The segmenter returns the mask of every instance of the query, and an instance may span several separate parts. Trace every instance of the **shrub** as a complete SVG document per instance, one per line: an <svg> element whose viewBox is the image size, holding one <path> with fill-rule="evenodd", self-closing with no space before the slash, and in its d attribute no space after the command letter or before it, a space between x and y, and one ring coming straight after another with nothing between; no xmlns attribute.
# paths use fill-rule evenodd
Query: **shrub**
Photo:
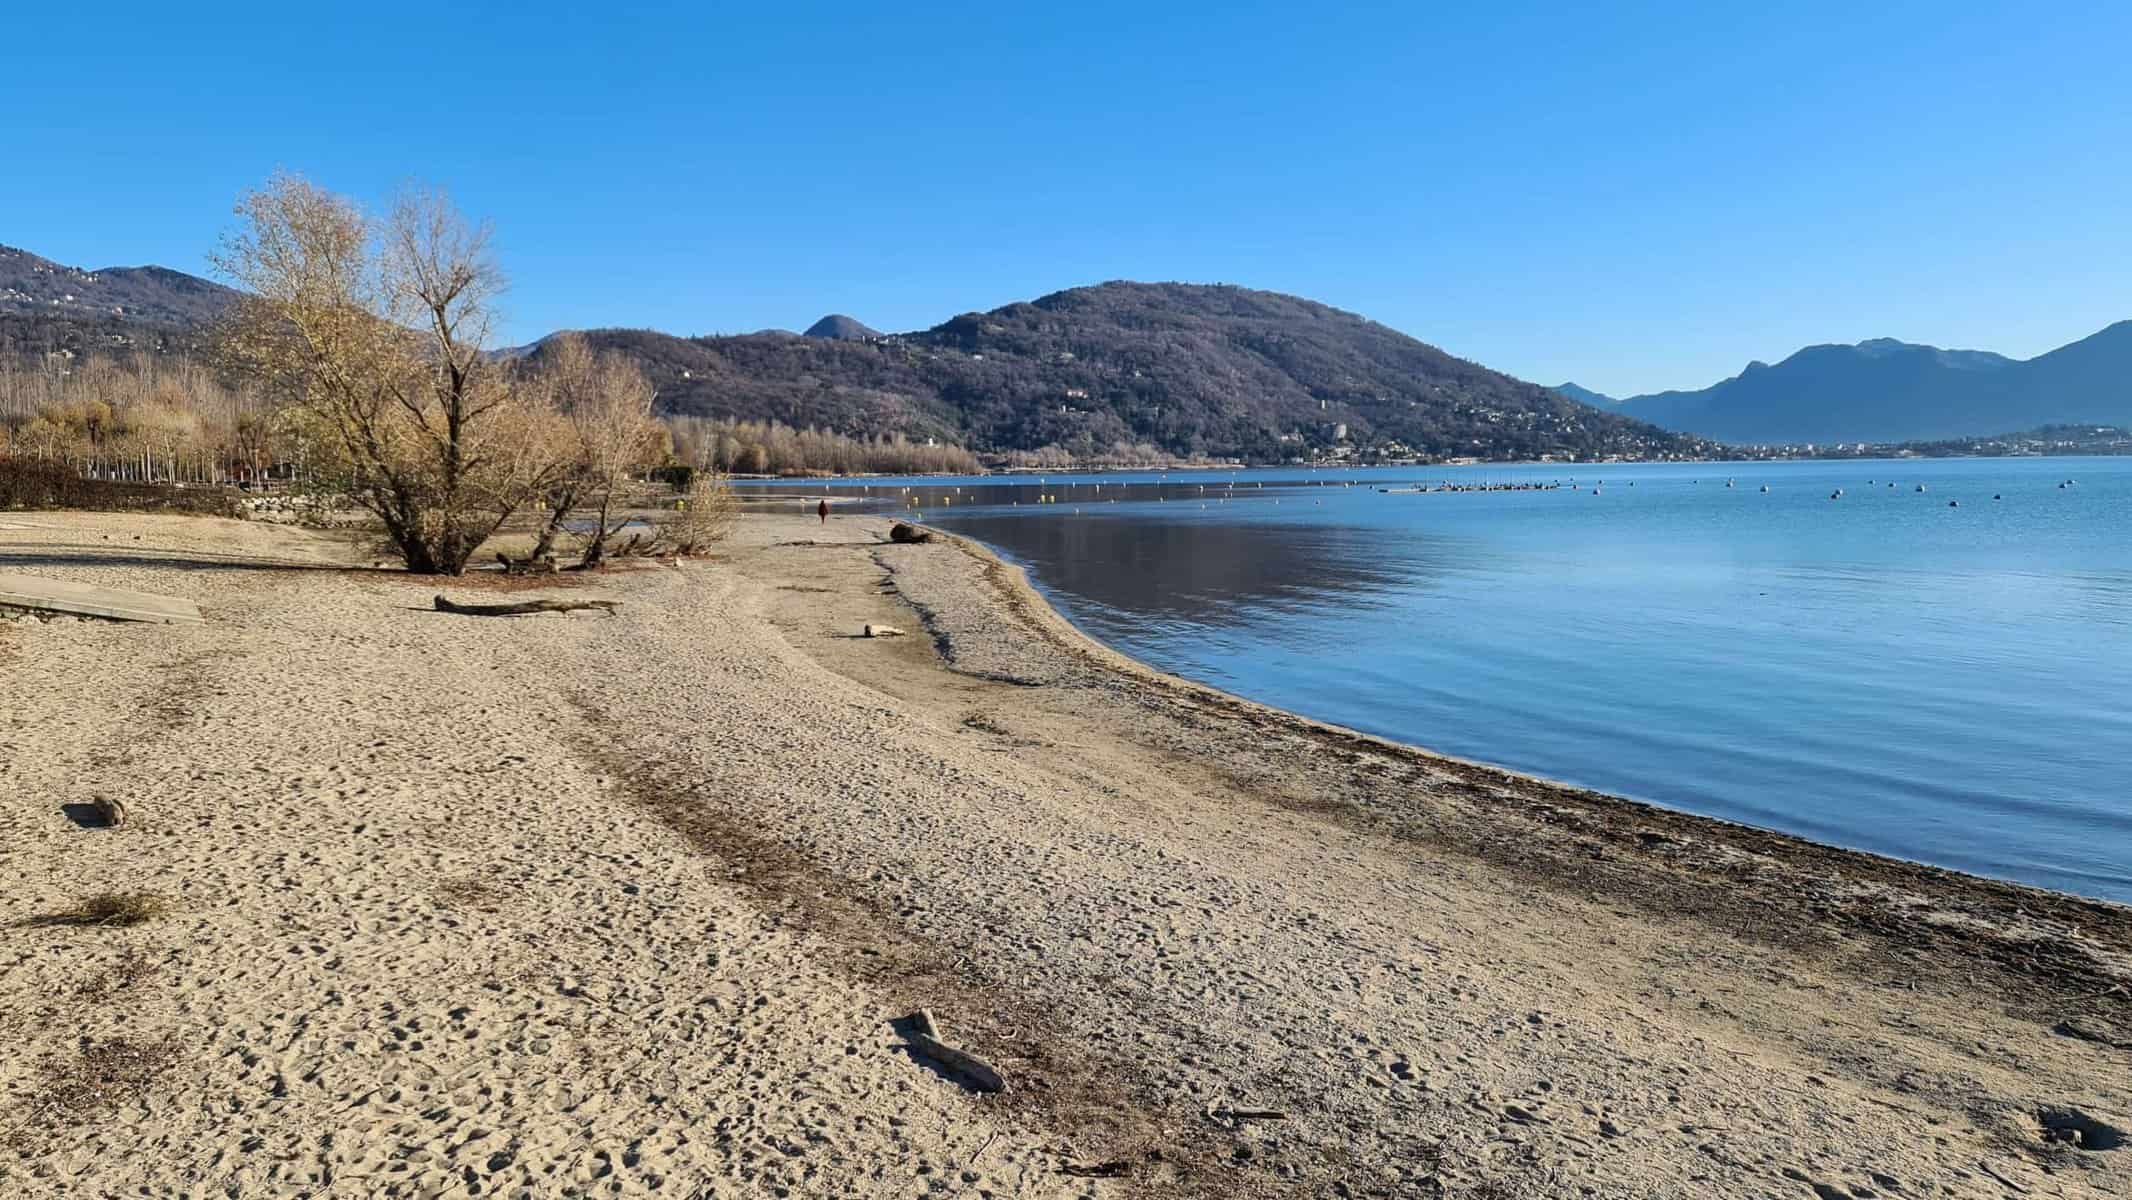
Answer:
<svg viewBox="0 0 2132 1200"><path fill-rule="evenodd" d="M0 454L0 509L73 509L103 511L157 511L233 517L244 515L239 493L230 488L215 486L184 487L166 484L123 482L82 477L61 463Z"/></svg>
<svg viewBox="0 0 2132 1200"><path fill-rule="evenodd" d="M664 526L662 542L676 554L690 556L705 553L714 544L728 538L739 515L739 500L724 476L709 472L694 472L680 512Z"/></svg>
<svg viewBox="0 0 2132 1200"><path fill-rule="evenodd" d="M40 925L87 927L131 927L162 918L171 912L173 906L166 898L151 892L110 892L88 896L72 908L37 919L32 923Z"/></svg>

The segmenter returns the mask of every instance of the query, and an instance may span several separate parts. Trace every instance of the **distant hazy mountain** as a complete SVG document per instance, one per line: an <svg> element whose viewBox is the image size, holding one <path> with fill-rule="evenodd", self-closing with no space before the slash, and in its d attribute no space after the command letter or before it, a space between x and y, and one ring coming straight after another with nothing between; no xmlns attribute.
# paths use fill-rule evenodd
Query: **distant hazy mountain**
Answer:
<svg viewBox="0 0 2132 1200"><path fill-rule="evenodd" d="M889 432L938 437L982 452L1060 447L1085 455L1123 444L1152 444L1172 454L1278 460L1333 446L1399 443L1426 455L1490 458L1692 455L1708 447L1463 360L1367 319L1298 297L1221 285L1113 282L956 317L932 329L859 341L829 336L791 338L760 335L684 338L638 330L589 330L595 345L629 353L646 368L669 411L751 420L770 419L864 435Z"/></svg>
<svg viewBox="0 0 2132 1200"><path fill-rule="evenodd" d="M1580 402L1600 408L1609 408L1618 403L1613 397L1583 387L1573 382L1566 382L1557 386L1553 390Z"/></svg>
<svg viewBox="0 0 2132 1200"><path fill-rule="evenodd" d="M842 314L831 314L823 317L807 329L804 335L810 337L861 341L882 336L878 332L853 318Z"/></svg>
<svg viewBox="0 0 2132 1200"><path fill-rule="evenodd" d="M2024 362L1985 351L1949 350L1879 338L1852 345L1811 345L1773 366L1754 361L1739 375L1705 389L1636 396L1619 403L1618 411L1665 427L1736 443L1899 442L1980 436L2053 424L2132 424L2132 320Z"/></svg>

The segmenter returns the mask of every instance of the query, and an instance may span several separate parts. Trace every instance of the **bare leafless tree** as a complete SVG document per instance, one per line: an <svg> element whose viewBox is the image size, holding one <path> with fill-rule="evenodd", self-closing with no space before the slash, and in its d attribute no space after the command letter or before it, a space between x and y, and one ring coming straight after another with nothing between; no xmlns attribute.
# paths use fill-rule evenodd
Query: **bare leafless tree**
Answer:
<svg viewBox="0 0 2132 1200"><path fill-rule="evenodd" d="M537 560L548 555L572 513L582 513L588 525L580 567L597 567L603 560L608 543L625 519L616 516L617 501L632 476L664 459L670 444L666 428L651 415L656 391L639 367L614 353L595 355L580 335L564 333L545 345L532 385L541 388L563 418L569 463L548 498L549 519L531 556Z"/></svg>
<svg viewBox="0 0 2132 1200"><path fill-rule="evenodd" d="M378 518L411 572L460 574L478 547L518 511L549 491L565 463L555 414L535 389L520 388L487 350L495 299L504 284L489 255L487 230L468 224L439 192L410 190L382 220L299 177L282 174L238 202L239 228L226 239L215 265L249 293L237 302L220 343L229 359L262 382L306 446L311 470Z"/></svg>

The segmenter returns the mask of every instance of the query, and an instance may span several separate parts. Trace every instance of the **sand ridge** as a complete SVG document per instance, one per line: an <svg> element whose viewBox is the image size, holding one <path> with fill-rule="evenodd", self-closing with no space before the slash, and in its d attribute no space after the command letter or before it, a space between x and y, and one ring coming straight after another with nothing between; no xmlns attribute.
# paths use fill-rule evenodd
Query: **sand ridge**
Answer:
<svg viewBox="0 0 2132 1200"><path fill-rule="evenodd" d="M582 587L621 613L486 621L426 612L432 585L350 570L336 541L218 520L38 515L39 529L0 533L0 566L189 597L210 617L204 630L0 626L0 869L0 1018L23 1035L0 1061L0 1193L893 1195L2112 1196L2132 1190L2132 1150L2111 1143L2132 1118L2132 1052L2119 1045L2132 923L2123 910L1861 857L1544 785L1332 731L1148 672L1078 638L997 561L965 545L885 546L883 519L750 517L720 561L606 574ZM1007 1095L984 1098L911 1058L891 1021L922 1005L1011 1081ZM168 895L177 912L131 929L31 923L109 889ZM127 796L135 828L83 830L64 811L105 789ZM852 636L869 620L929 633L885 642ZM68 1090L89 1064L107 1086Z"/></svg>

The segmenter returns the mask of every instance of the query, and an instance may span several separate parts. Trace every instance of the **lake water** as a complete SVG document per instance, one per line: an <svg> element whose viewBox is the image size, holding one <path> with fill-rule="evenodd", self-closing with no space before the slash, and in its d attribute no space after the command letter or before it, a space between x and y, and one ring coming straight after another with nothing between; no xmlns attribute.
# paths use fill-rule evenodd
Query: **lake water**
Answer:
<svg viewBox="0 0 2132 1200"><path fill-rule="evenodd" d="M1413 744L1662 804L1891 855L2132 902L2132 459L2041 459L1304 470L868 482L862 494L985 542L1024 566L1051 600L1085 631L1151 664L1267 703ZM1565 484L1551 490L1384 493L1448 480L1462 484Z"/></svg>

